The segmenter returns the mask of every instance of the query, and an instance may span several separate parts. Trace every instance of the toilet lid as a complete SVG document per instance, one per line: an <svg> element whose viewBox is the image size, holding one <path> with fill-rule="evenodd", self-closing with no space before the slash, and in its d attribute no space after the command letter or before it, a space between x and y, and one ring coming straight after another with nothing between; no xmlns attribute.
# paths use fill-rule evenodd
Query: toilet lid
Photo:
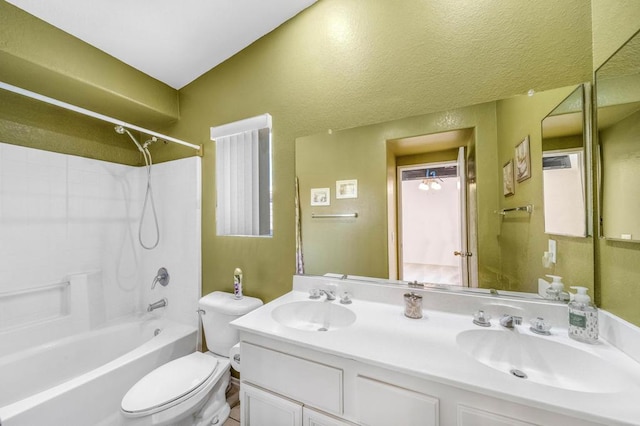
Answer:
<svg viewBox="0 0 640 426"><path fill-rule="evenodd" d="M189 355L174 360L152 371L136 383L127 393L122 400L121 407L125 412L132 413L156 409L168 404L188 394L200 386L215 372L218 360L211 356L199 352L195 352Z"/></svg>

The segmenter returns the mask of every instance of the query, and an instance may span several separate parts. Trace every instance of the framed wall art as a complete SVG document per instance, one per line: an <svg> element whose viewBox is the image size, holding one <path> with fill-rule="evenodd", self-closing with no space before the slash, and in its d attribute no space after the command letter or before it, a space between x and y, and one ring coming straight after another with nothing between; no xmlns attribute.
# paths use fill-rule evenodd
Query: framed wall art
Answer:
<svg viewBox="0 0 640 426"><path fill-rule="evenodd" d="M515 166L516 178L517 182L521 182L531 177L531 168L530 147L529 136L524 139L516 146L515 150L516 168Z"/></svg>
<svg viewBox="0 0 640 426"><path fill-rule="evenodd" d="M351 180L344 180L336 181L336 199L358 198L358 182L355 178Z"/></svg>
<svg viewBox="0 0 640 426"><path fill-rule="evenodd" d="M503 196L509 196L515 194L514 175L514 168L513 159L510 159L503 167Z"/></svg>
<svg viewBox="0 0 640 426"><path fill-rule="evenodd" d="M311 188L311 197L310 206L330 206L330 188Z"/></svg>

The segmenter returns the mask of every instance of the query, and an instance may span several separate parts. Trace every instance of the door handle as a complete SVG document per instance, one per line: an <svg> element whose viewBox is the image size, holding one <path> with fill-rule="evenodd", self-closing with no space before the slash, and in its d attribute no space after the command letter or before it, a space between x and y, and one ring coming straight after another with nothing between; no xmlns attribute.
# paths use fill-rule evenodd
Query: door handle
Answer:
<svg viewBox="0 0 640 426"><path fill-rule="evenodd" d="M458 251L454 251L454 255L456 256L467 257L471 257L472 255L472 253L470 252L463 252L465 253Z"/></svg>

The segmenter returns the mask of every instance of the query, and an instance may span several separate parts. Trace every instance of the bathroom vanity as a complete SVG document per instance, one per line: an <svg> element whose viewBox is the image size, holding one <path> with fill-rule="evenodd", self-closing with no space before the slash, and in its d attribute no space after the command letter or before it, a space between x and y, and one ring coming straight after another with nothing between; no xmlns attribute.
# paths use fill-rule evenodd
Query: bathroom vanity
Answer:
<svg viewBox="0 0 640 426"><path fill-rule="evenodd" d="M241 417L243 426L278 425L332 426L341 425L455 425L464 426L501 425L640 425L640 370L637 328L605 312L600 313L603 336L595 346L577 342L567 338L567 305L530 299L508 298L441 290L409 289L405 286L358 280L338 280L325 277L295 276L292 291L232 323L241 331ZM403 295L411 291L423 295L424 318L411 319L404 316ZM529 330L529 319L541 317L552 327L550 336L539 335ZM336 290L335 300L308 298L311 289ZM474 325L472 316L480 310L491 317L489 327ZM501 315L524 320L510 329L499 324ZM341 294L349 292L353 303L341 304Z"/></svg>

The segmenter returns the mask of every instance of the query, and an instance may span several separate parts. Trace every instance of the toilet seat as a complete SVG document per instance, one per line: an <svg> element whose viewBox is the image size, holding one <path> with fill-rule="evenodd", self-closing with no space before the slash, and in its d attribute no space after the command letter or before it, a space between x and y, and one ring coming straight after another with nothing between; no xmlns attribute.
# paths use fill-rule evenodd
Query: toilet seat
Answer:
<svg viewBox="0 0 640 426"><path fill-rule="evenodd" d="M172 407L191 397L209 385L217 376L216 372L220 363L215 357L199 352L195 352L172 361L152 371L136 383L127 393L122 400L121 407L124 414L131 417L147 416Z"/></svg>

